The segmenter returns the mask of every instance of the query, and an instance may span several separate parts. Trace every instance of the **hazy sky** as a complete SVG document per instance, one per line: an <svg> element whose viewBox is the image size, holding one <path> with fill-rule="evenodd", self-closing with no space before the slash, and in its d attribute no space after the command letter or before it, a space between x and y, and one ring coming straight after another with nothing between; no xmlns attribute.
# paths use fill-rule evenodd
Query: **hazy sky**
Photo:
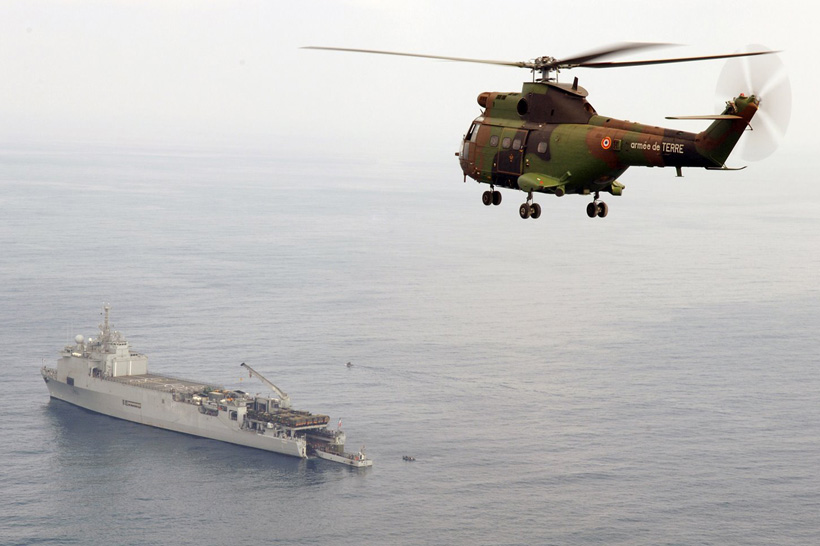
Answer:
<svg viewBox="0 0 820 546"><path fill-rule="evenodd" d="M482 91L518 91L530 73L520 69L437 61L300 50L299 46L316 45L379 49L506 60L525 60L542 55L564 57L618 41L654 41L686 44L680 47L640 52L611 60L732 52L753 42L781 50L791 78L794 108L807 104L818 83L815 65L819 42L813 20L797 2L701 2L594 1L588 2L394 1L358 0L336 1L104 1L2 0L0 10L0 143L90 142L119 146L142 145L295 150L305 153L317 148L343 153L380 154L387 158L405 156L407 151L452 156L459 139L479 110L474 98ZM599 114L698 131L699 122L668 122L663 116L712 113L715 109L715 88L723 61L708 63L614 70L574 70L563 77L579 76ZM794 111L786 145L793 149L808 143L810 119L800 120Z"/></svg>

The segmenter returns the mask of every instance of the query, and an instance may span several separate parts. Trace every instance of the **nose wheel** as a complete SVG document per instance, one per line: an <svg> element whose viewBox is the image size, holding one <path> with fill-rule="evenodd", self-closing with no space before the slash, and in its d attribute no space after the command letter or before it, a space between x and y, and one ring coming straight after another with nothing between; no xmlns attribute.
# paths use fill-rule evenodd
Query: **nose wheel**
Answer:
<svg viewBox="0 0 820 546"><path fill-rule="evenodd" d="M595 194L595 198L592 202L587 205L587 215L591 218L599 217L603 218L607 216L608 212L608 207L606 203L602 201L599 201L599 194L597 191Z"/></svg>
<svg viewBox="0 0 820 546"><path fill-rule="evenodd" d="M535 219L539 218L541 214L541 208L539 204L532 202L532 193L528 192L527 202L523 203L519 208L519 213L522 219L532 218Z"/></svg>
<svg viewBox="0 0 820 546"><path fill-rule="evenodd" d="M490 191L485 191L482 195L482 201L485 206L489 206L492 205L497 206L501 203L502 199L502 194L495 190L492 185Z"/></svg>

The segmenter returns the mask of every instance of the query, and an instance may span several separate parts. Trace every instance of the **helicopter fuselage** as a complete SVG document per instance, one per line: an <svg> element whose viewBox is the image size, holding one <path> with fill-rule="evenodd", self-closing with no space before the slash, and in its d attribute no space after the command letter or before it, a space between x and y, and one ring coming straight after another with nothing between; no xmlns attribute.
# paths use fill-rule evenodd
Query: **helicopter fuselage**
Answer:
<svg viewBox="0 0 820 546"><path fill-rule="evenodd" d="M586 100L587 91L577 85L577 81L573 85L544 82L525 83L521 93L482 93L477 100L485 111L472 124L463 139L459 157L464 175L482 183L525 191L545 193L561 196L565 194L585 194L604 192L619 196L625 187L617 180L630 166L722 168L726 159L757 109L757 100L753 97L739 97L729 103L722 119L717 115L708 129L700 134L652 126L600 116Z"/></svg>

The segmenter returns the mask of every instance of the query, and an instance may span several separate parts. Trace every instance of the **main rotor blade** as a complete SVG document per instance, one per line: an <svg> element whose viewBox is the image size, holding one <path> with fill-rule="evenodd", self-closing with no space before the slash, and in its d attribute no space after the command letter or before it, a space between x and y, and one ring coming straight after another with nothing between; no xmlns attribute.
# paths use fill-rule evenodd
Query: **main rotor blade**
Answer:
<svg viewBox="0 0 820 546"><path fill-rule="evenodd" d="M565 59L556 60L554 66L578 66L593 60L610 55L633 50L672 46L677 44L665 43L635 42L623 42L610 45Z"/></svg>
<svg viewBox="0 0 820 546"><path fill-rule="evenodd" d="M687 62L741 57L745 57L777 53L780 51L759 51L755 52L740 53L717 55L677 58L660 59L637 61L613 62L583 63L573 65L569 68L581 67L588 68L611 68L637 66L664 64Z"/></svg>
<svg viewBox="0 0 820 546"><path fill-rule="evenodd" d="M689 62L771 54L778 51L762 51L717 55L632 61L598 62L588 62L595 59L622 52L646 48L666 46L675 44L659 43L625 42L608 46L566 59L558 60L551 57L543 57L530 61L507 61L469 58L366 49L313 46L305 46L300 49L305 49L376 54L475 63L524 68L535 70L547 70L566 69L579 67L590 68L613 68Z"/></svg>
<svg viewBox="0 0 820 546"><path fill-rule="evenodd" d="M531 68L532 63L526 62L518 62L491 60L467 58L419 54L377 50L330 47L312 46L305 46L300 49L304 49L365 53L411 57L455 61L509 66L527 68Z"/></svg>

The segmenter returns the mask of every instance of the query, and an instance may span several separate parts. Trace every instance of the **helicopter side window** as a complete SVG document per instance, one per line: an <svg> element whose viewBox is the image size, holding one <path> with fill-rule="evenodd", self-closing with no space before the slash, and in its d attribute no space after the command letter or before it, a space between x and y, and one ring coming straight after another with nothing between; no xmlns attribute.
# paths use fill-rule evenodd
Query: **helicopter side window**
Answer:
<svg viewBox="0 0 820 546"><path fill-rule="evenodd" d="M545 141L543 141L538 144L537 148L537 152L542 154L546 153L548 147L548 143Z"/></svg>
<svg viewBox="0 0 820 546"><path fill-rule="evenodd" d="M513 151L514 150L520 150L521 148L521 140L519 139L515 139L512 144Z"/></svg>
<svg viewBox="0 0 820 546"><path fill-rule="evenodd" d="M498 145L499 139L498 135L492 135L489 142L489 146L493 147L497 147Z"/></svg>
<svg viewBox="0 0 820 546"><path fill-rule="evenodd" d="M475 124L474 130L472 132L471 138L471 142L476 142L481 126L480 124Z"/></svg>
<svg viewBox="0 0 820 546"><path fill-rule="evenodd" d="M509 149L511 144L511 138L509 137L504 137L504 139L502 141L502 148L505 149Z"/></svg>

